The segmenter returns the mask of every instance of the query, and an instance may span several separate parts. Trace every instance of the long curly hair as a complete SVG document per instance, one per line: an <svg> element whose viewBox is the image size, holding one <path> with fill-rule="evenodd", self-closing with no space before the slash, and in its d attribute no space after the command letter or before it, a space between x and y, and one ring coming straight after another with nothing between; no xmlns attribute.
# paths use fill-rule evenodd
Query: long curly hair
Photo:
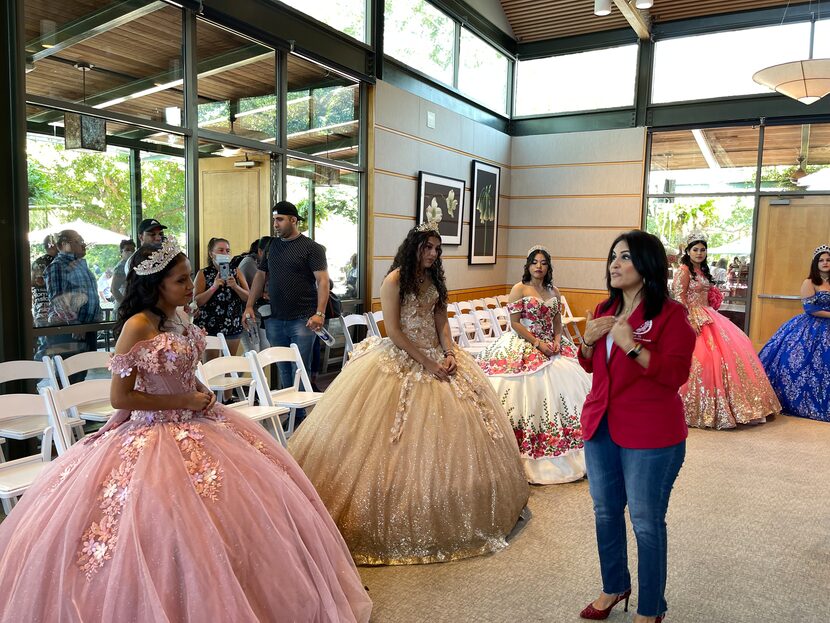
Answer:
<svg viewBox="0 0 830 623"><path fill-rule="evenodd" d="M400 269L400 287L399 291L400 301L403 302L406 295L411 293L417 295L419 291L419 284L416 276L421 252L424 245L429 238L436 238L440 243L440 236L432 231L418 231L413 228L398 248L395 257L387 275L396 269ZM441 258L442 249L438 248L438 256L432 266L427 271L438 292L440 305L447 305L448 295L445 280L445 276Z"/></svg>
<svg viewBox="0 0 830 623"><path fill-rule="evenodd" d="M611 287L610 267L613 251L619 242L625 241L628 246L634 268L643 279L643 300L646 320L653 319L661 312L664 304L669 298L667 279L668 271L668 262L664 246L660 240L655 236L640 230L632 230L617 237L610 246L606 267L606 282L609 295L608 299L600 305L600 311L604 312L613 308L622 301L622 290Z"/></svg>
<svg viewBox="0 0 830 623"><path fill-rule="evenodd" d="M167 318L166 314L158 307L160 285L174 267L186 257L184 253L179 253L159 272L143 276L136 274L133 268L146 259L159 248L159 244L143 244L130 259L125 285L125 296L118 308L118 315L113 330L116 340L127 320L138 313L147 310L159 316L158 331L163 331Z"/></svg>
<svg viewBox="0 0 830 623"><path fill-rule="evenodd" d="M822 256L828 254L827 252L823 252L818 254L812 259L810 267L810 271L808 277L813 284L818 286L822 285L823 281L821 275L821 273L818 267L818 264Z"/></svg>
<svg viewBox="0 0 830 623"><path fill-rule="evenodd" d="M531 281L531 277L529 268L531 265L536 255L542 253L548 264L548 269L543 279L543 286L547 289L552 288L553 268L551 257L547 251L543 249L536 249L527 256L522 277L522 283L526 284Z"/></svg>
<svg viewBox="0 0 830 623"><path fill-rule="evenodd" d="M701 264L700 269L701 271L710 283L714 283L708 263L708 243L704 240L693 240L685 247L683 255L680 260L680 264L687 266L689 270L692 279L696 279L697 276L692 262L689 255L689 250L694 246L698 244L703 244L707 249L707 256Z"/></svg>

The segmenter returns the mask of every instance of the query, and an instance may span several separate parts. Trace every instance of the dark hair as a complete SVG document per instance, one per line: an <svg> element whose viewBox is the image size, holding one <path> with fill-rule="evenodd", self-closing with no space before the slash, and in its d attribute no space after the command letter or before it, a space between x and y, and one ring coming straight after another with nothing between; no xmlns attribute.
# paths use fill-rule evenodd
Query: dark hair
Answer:
<svg viewBox="0 0 830 623"><path fill-rule="evenodd" d="M126 247L131 246L134 248L136 247L136 243L131 239L123 239L119 244L119 252L123 252Z"/></svg>
<svg viewBox="0 0 830 623"><path fill-rule="evenodd" d="M689 270L691 278L696 280L697 276L692 262L689 255L689 250L694 246L698 244L702 244L708 249L708 243L704 240L700 239L691 241L687 244L684 250L684 253L680 260L681 265L685 265ZM710 283L714 283L707 260L708 256L708 251L707 253L707 258L704 259L700 266L700 270Z"/></svg>
<svg viewBox="0 0 830 623"><path fill-rule="evenodd" d="M49 234L44 238L43 243L43 247L45 251L48 251L50 247L55 246L55 240L53 234Z"/></svg>
<svg viewBox="0 0 830 623"><path fill-rule="evenodd" d="M417 294L419 290L416 274L418 267L419 253L426 241L430 238L437 238L440 242L440 235L434 231L417 231L414 227L409 232L397 251L392 264L387 274L400 267L400 286L399 295L402 303L407 294ZM438 256L432 266L427 270L438 292L439 304L447 305L448 296L441 256L441 251L439 247Z"/></svg>
<svg viewBox="0 0 830 623"><path fill-rule="evenodd" d="M254 255L257 253L259 246L259 239L252 241L248 253L248 255Z"/></svg>
<svg viewBox="0 0 830 623"><path fill-rule="evenodd" d="M826 254L830 254L826 251L816 254L812 260L810 266L809 278L813 284L819 286L823 283L820 271L819 272L818 265L819 261L822 255Z"/></svg>
<svg viewBox="0 0 830 623"><path fill-rule="evenodd" d="M667 281L668 275L668 263L665 249L661 241L655 236L640 230L632 230L617 237L610 246L606 267L606 283L609 294L609 298L600 305L600 311L604 312L615 307L622 299L622 290L611 287L610 267L613 251L619 242L624 241L628 246L634 268L643 279L644 284L642 289L646 320L656 317L662 310L664 304L669 298Z"/></svg>
<svg viewBox="0 0 830 623"><path fill-rule="evenodd" d="M220 242L224 242L231 246L228 240L224 238L218 237L213 237L209 239L207 247L207 257L206 259L207 263L207 267L212 266L212 261L210 255L216 245Z"/></svg>
<svg viewBox="0 0 830 623"><path fill-rule="evenodd" d="M550 255L545 249L534 249L527 257L524 267L524 271L521 281L525 284L529 283L531 279L529 268L533 260L537 254L542 253L548 264L548 270L543 279L543 286L548 289L552 287L553 268Z"/></svg>
<svg viewBox="0 0 830 623"><path fill-rule="evenodd" d="M159 249L159 244L143 244L132 257L126 278L125 287L125 296L118 308L118 315L113 330L114 336L117 338L127 320L133 316L143 311L148 310L159 316L158 331L164 331L163 327L167 320L167 315L158 307L159 293L159 287L170 272L182 259L186 258L185 253L179 253L159 272L143 276L136 274L133 268L148 258L151 254Z"/></svg>
<svg viewBox="0 0 830 623"><path fill-rule="evenodd" d="M267 235L258 240L257 248L254 252L257 250L265 250L268 246L273 238Z"/></svg>

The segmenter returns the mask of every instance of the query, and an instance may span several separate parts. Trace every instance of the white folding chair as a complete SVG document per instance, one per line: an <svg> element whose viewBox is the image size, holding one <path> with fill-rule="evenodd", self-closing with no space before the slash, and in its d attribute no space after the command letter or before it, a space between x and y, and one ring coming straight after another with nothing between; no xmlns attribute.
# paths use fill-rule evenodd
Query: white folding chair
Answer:
<svg viewBox="0 0 830 623"><path fill-rule="evenodd" d="M488 341L494 341L498 336L495 331L492 317L489 310L485 309L475 309L472 314L476 322L477 334L477 341L485 342Z"/></svg>
<svg viewBox="0 0 830 623"><path fill-rule="evenodd" d="M490 310L492 316L494 321L494 329L498 328L500 334L510 330L511 327L510 322L510 316L506 309L502 307L497 307Z"/></svg>
<svg viewBox="0 0 830 623"><path fill-rule="evenodd" d="M564 328L567 333L569 338L574 339L568 327L572 327L580 343L582 342L582 336L578 325L586 320L586 317L574 317L565 297L566 296L560 294L562 323Z"/></svg>
<svg viewBox="0 0 830 623"><path fill-rule="evenodd" d="M457 325L459 331L458 340L459 346L464 350L472 354L475 354L483 350L489 344L485 342L477 340L478 335L478 331L474 317L470 314L461 314L449 320L459 323ZM453 330L451 323L451 334Z"/></svg>
<svg viewBox="0 0 830 623"><path fill-rule="evenodd" d="M226 340L222 333L218 333L217 336L205 336L206 344L205 351L215 350L220 352L220 356L231 356L230 350Z"/></svg>
<svg viewBox="0 0 830 623"><path fill-rule="evenodd" d="M383 311L376 311L374 312L367 312L364 314L369 322L374 336L383 337L380 327L379 323L383 322Z"/></svg>
<svg viewBox="0 0 830 623"><path fill-rule="evenodd" d="M82 372L99 369L107 369L111 355L112 354L104 351L95 351L77 354L65 359L58 355L54 357L54 367L57 373L59 382L52 383L54 388L65 388L71 385L70 376ZM116 410L111 405L108 397L99 403L86 404L82 409L72 409L71 417L93 422L106 422Z"/></svg>
<svg viewBox="0 0 830 623"><path fill-rule="evenodd" d="M255 382L254 377L249 375L251 371L248 359L242 356L228 356L214 359L197 365L196 375L201 382L213 390L211 383L232 373L236 373L238 379L247 381L249 385ZM269 421L274 429L273 433L280 442L284 444L284 438L279 417L289 413L289 409L272 405L254 405L254 399L255 391L249 391L249 396L244 400L226 405L253 421Z"/></svg>
<svg viewBox="0 0 830 623"><path fill-rule="evenodd" d="M492 309L500 307L498 300L494 297L486 297L482 300L484 304L487 308Z"/></svg>
<svg viewBox="0 0 830 623"><path fill-rule="evenodd" d="M40 453L14 460L0 463L0 499L5 514L9 514L18 497L24 493L51 460L52 446L52 428L46 425L37 433L42 437ZM37 419L48 423L49 417L43 398L35 394L0 394L0 427L16 419Z"/></svg>
<svg viewBox="0 0 830 623"><path fill-rule="evenodd" d="M49 414L49 424L53 429L54 441L59 455L64 454L75 441L72 434L74 418L72 414L76 412L82 412L90 405L109 403L111 384L111 379L95 379L78 382L62 389L47 387L40 390Z"/></svg>
<svg viewBox="0 0 830 623"><path fill-rule="evenodd" d="M255 380L254 385L256 394L260 405L279 406L289 408L288 428L284 438L290 437L293 433L297 409L311 407L319 401L323 393L313 391L297 345L292 343L289 347L271 347L260 352L249 351L246 355L251 373ZM276 390L271 390L265 375L265 367L277 363L293 363L296 367L296 372L291 386Z"/></svg>
<svg viewBox="0 0 830 623"><path fill-rule="evenodd" d="M55 381L56 377L50 357L45 357L40 361L19 360L0 363L0 383L19 380L42 380L44 386L51 386ZM49 425L46 413L43 409L41 414L17 416L0 421L0 437L8 439L23 440L40 436L45 428ZM71 420L71 426L77 430L79 438L83 436L83 421L74 416Z"/></svg>
<svg viewBox="0 0 830 623"><path fill-rule="evenodd" d="M500 307L506 307L509 301L509 299L508 295L497 295L496 299Z"/></svg>
<svg viewBox="0 0 830 623"><path fill-rule="evenodd" d="M469 301L469 302L473 309L476 310L482 309L486 309L487 307L483 299L473 299Z"/></svg>
<svg viewBox="0 0 830 623"><path fill-rule="evenodd" d="M351 314L344 316L341 314L340 319L342 324L345 343L345 347L341 366L345 366L348 362L348 356L354 348L355 342L351 335L350 328L356 326L366 326L366 337L373 335L373 332L366 315L356 314Z"/></svg>
<svg viewBox="0 0 830 623"><path fill-rule="evenodd" d="M233 390L237 397L238 402L247 400L244 388L249 386L251 382L250 378L246 379L239 379L238 375L234 372L228 377L221 377L216 380L216 386L210 386L210 389L216 393L218 402L224 402L224 395L225 391ZM219 357L229 357L232 355L224 335L220 332L215 336L206 336L206 343L205 352L210 351L219 351Z"/></svg>

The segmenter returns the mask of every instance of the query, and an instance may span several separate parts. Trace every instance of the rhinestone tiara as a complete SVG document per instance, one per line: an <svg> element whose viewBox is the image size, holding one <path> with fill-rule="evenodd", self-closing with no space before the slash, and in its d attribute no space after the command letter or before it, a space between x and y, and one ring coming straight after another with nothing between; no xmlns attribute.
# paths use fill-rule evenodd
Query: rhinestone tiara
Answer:
<svg viewBox="0 0 830 623"><path fill-rule="evenodd" d="M830 253L830 246L826 245L821 245L816 248L814 252L813 257L814 258L818 256L823 253Z"/></svg>
<svg viewBox="0 0 830 623"><path fill-rule="evenodd" d="M143 276L154 274L163 270L170 262L175 257L182 252L175 239L171 238L167 238L163 242L160 248L153 252L143 261L133 268L134 272L138 275Z"/></svg>
<svg viewBox="0 0 830 623"><path fill-rule="evenodd" d="M414 231L421 232L431 231L434 232L439 232L439 224L442 218L439 213L435 218L427 220L416 227Z"/></svg>
<svg viewBox="0 0 830 623"><path fill-rule="evenodd" d="M687 246L694 242L701 241L708 244L708 235L700 231L693 231L687 236L685 241Z"/></svg>
<svg viewBox="0 0 830 623"><path fill-rule="evenodd" d="M527 252L526 251L526 256L530 256L532 252L539 251L543 251L549 255L551 255L551 253L548 248L543 245L541 245L537 244L529 248Z"/></svg>

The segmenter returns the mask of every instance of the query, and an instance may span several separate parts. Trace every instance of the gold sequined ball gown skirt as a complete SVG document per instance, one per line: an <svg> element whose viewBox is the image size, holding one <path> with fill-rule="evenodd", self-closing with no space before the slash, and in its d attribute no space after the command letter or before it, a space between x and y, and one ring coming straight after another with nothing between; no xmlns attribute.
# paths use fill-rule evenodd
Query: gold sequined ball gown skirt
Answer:
<svg viewBox="0 0 830 623"><path fill-rule="evenodd" d="M319 492L358 564L411 564L449 561L501 550L528 499L529 492L511 425L487 379L471 357L456 349L458 371L449 383L438 381L388 339L370 338L359 345L355 355L289 442L289 449ZM435 361L443 356L437 346L426 351Z"/></svg>

